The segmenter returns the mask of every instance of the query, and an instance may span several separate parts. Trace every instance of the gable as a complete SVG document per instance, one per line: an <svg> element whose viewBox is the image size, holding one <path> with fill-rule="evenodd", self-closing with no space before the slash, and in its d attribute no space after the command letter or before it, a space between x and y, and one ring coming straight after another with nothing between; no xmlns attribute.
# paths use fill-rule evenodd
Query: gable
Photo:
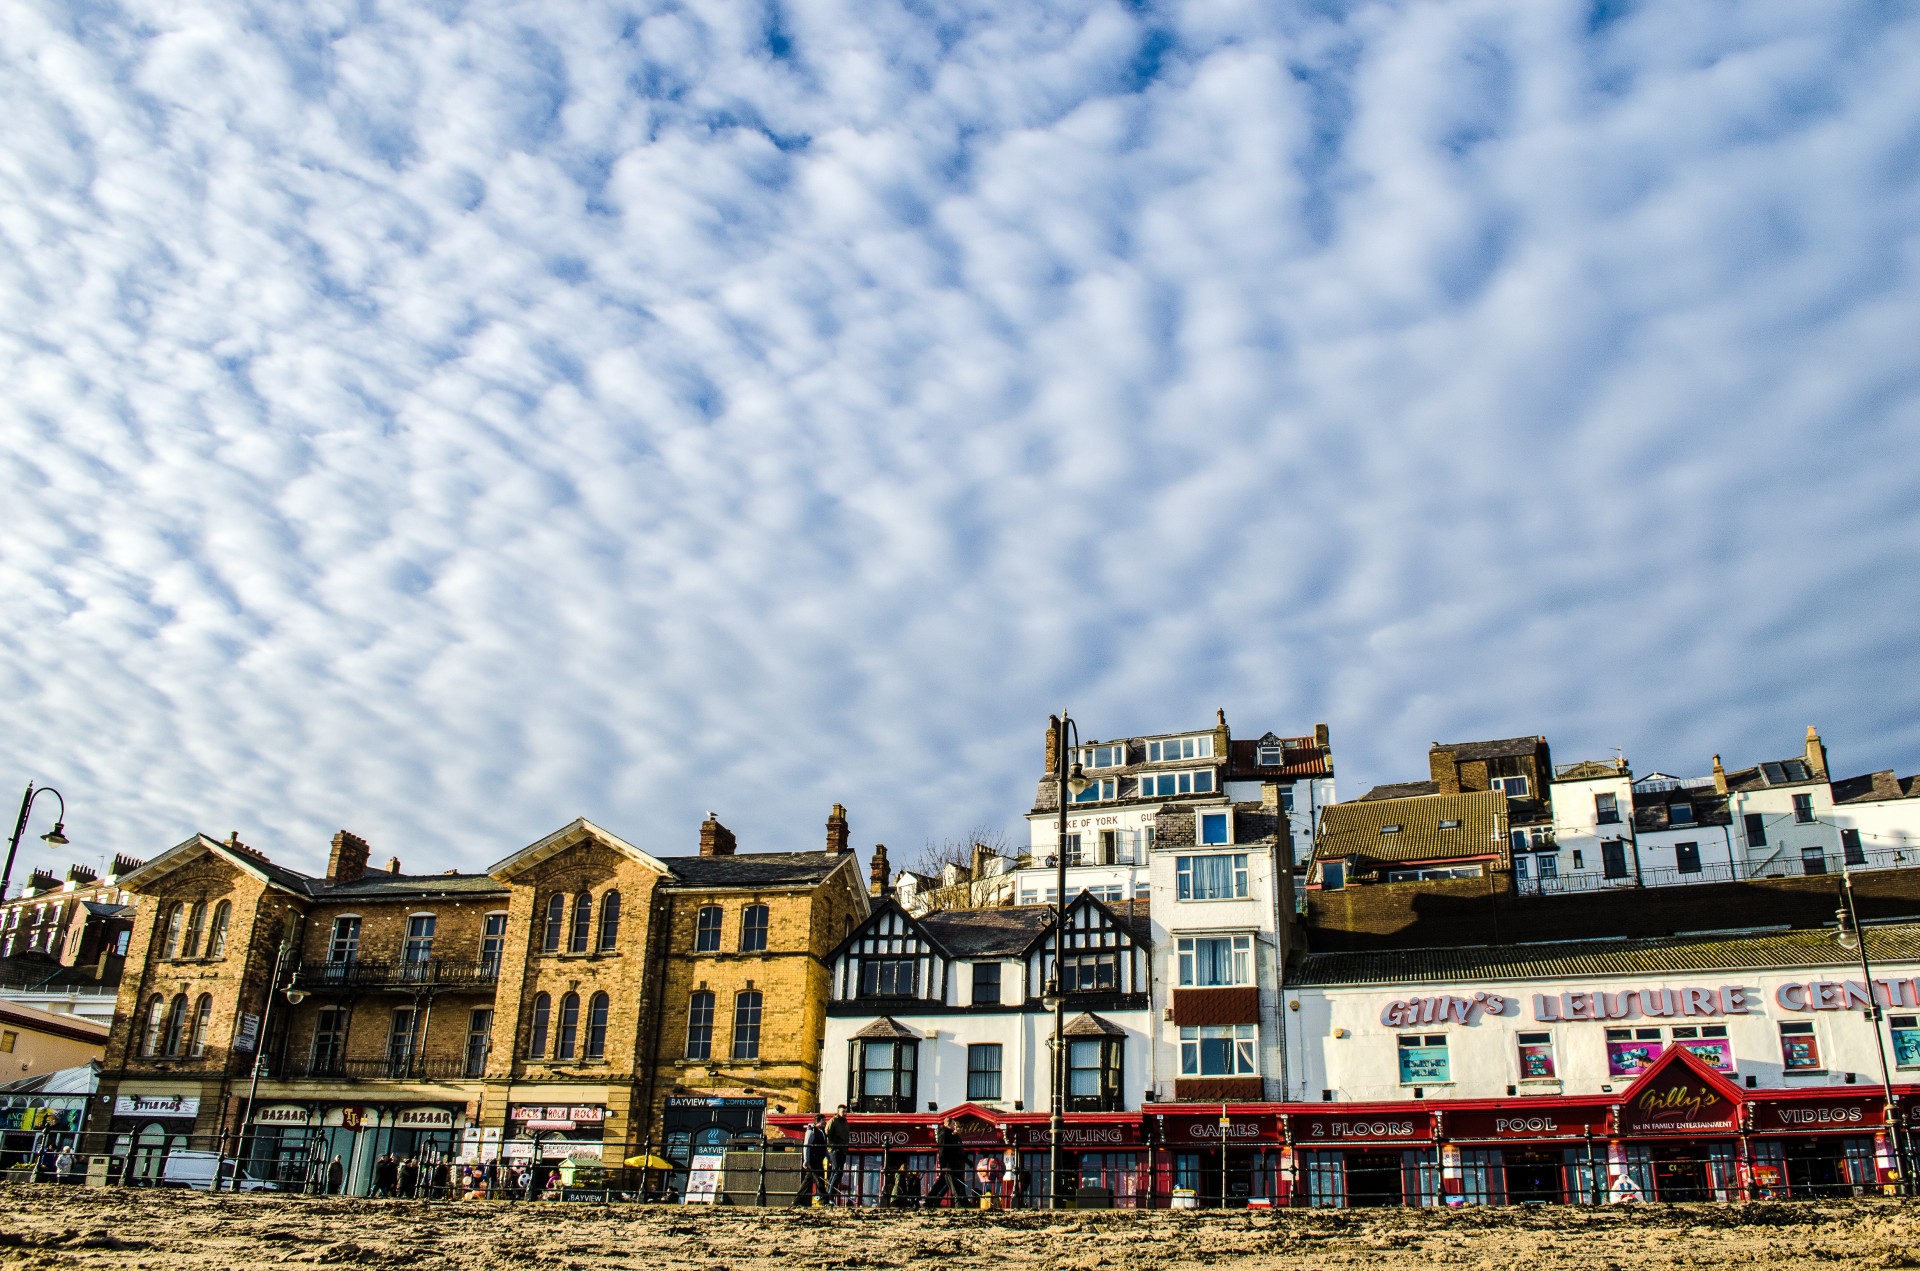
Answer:
<svg viewBox="0 0 1920 1271"><path fill-rule="evenodd" d="M619 854L662 875L670 873L667 866L660 860L582 817L489 867L486 873L504 882L520 882L538 866L561 855L589 845L602 847Z"/></svg>
<svg viewBox="0 0 1920 1271"><path fill-rule="evenodd" d="M1667 1049L1629 1088L1619 1104L1617 1133L1646 1135L1693 1134L1703 1131L1734 1132L1739 1128L1742 1097L1737 1087L1678 1044Z"/></svg>

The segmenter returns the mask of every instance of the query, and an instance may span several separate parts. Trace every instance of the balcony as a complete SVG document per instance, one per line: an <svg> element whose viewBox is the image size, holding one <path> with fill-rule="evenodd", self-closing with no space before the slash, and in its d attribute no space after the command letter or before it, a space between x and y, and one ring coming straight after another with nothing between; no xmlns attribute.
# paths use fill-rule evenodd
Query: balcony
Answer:
<svg viewBox="0 0 1920 1271"><path fill-rule="evenodd" d="M1920 865L1920 851L1898 849L1818 854L1777 855L1750 873L1725 864L1705 865L1694 871L1682 871L1672 867L1644 867L1638 885L1630 871L1624 877L1606 878L1589 873L1557 877L1516 879L1516 889L1520 895L1553 895L1592 892L1644 886L1648 888L1723 883L1752 879L1811 876L1840 873L1843 866L1854 873Z"/></svg>
<svg viewBox="0 0 1920 1271"><path fill-rule="evenodd" d="M289 1060L273 1065L274 1076L281 1080L388 1081L446 1081L467 1079L479 1075L468 1071L468 1064L464 1059L415 1056L399 1056L362 1059L323 1056L310 1059Z"/></svg>
<svg viewBox="0 0 1920 1271"><path fill-rule="evenodd" d="M382 960L357 959L343 962L301 962L296 973L296 986L310 992L392 989L405 990L430 989L491 988L499 979L499 962L494 960L479 961L438 959L415 960Z"/></svg>

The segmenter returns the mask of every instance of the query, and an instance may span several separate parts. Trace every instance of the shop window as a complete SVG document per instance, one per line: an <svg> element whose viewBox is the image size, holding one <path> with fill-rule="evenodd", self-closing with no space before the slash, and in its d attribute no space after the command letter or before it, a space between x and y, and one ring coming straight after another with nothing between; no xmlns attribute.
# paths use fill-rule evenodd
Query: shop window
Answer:
<svg viewBox="0 0 1920 1271"><path fill-rule="evenodd" d="M343 1060L348 1012L342 1007L323 1007L316 1014L315 1030L310 1053L310 1075L318 1076L334 1075L339 1071Z"/></svg>
<svg viewBox="0 0 1920 1271"><path fill-rule="evenodd" d="M1520 1080L1550 1080L1556 1078L1556 1067L1551 1032L1522 1032L1517 1035Z"/></svg>
<svg viewBox="0 0 1920 1271"><path fill-rule="evenodd" d="M1253 1025L1202 1026L1180 1027L1181 1076L1226 1076L1257 1074L1257 1028Z"/></svg>
<svg viewBox="0 0 1920 1271"><path fill-rule="evenodd" d="M1725 1025L1674 1026L1670 1031L1673 1044L1690 1052L1717 1070L1726 1073L1734 1072L1733 1054Z"/></svg>
<svg viewBox="0 0 1920 1271"><path fill-rule="evenodd" d="M590 1061L604 1060L610 1007L610 997L604 992L596 992L588 1003L586 1031L583 1048L583 1059Z"/></svg>
<svg viewBox="0 0 1920 1271"><path fill-rule="evenodd" d="M606 893L601 902L601 913L598 940L598 951L609 952L615 949L618 937L621 906L621 893L616 890L611 890Z"/></svg>
<svg viewBox="0 0 1920 1271"><path fill-rule="evenodd" d="M561 997L554 1055L555 1060L572 1060L575 1056L579 1023L580 1001L577 993L570 992Z"/></svg>
<svg viewBox="0 0 1920 1271"><path fill-rule="evenodd" d="M1607 1028L1605 1035L1609 1074L1615 1077L1633 1076L1650 1066L1663 1051L1662 1030L1657 1027L1629 1028Z"/></svg>
<svg viewBox="0 0 1920 1271"><path fill-rule="evenodd" d="M335 918L333 923L328 948L328 963L338 965L351 964L357 957L361 928L361 919L357 916L348 915Z"/></svg>
<svg viewBox="0 0 1920 1271"><path fill-rule="evenodd" d="M1249 985L1253 983L1250 934L1212 937L1182 937L1177 940L1178 982L1181 987L1203 987Z"/></svg>
<svg viewBox="0 0 1920 1271"><path fill-rule="evenodd" d="M1121 1071L1122 1039L1118 1038L1069 1039L1067 1051L1068 1071L1068 1111L1115 1111L1121 1108Z"/></svg>
<svg viewBox="0 0 1920 1271"><path fill-rule="evenodd" d="M485 916L481 946L481 962L484 969L497 975L503 958L507 919L507 913L492 913Z"/></svg>
<svg viewBox="0 0 1920 1271"><path fill-rule="evenodd" d="M1199 840L1202 845L1225 845L1230 842L1228 813L1223 812L1210 812L1199 815L1200 831Z"/></svg>
<svg viewBox="0 0 1920 1271"><path fill-rule="evenodd" d="M231 913L231 901L221 900L214 907L207 939L206 957L217 958L224 956Z"/></svg>
<svg viewBox="0 0 1920 1271"><path fill-rule="evenodd" d="M768 946L769 908L766 904L752 904L745 907L742 914L740 945L740 952L764 952Z"/></svg>
<svg viewBox="0 0 1920 1271"><path fill-rule="evenodd" d="M972 1044L967 1047L968 1063L967 1099L972 1100L997 1100L1001 1097L1002 1045L997 1043L985 1044Z"/></svg>
<svg viewBox="0 0 1920 1271"><path fill-rule="evenodd" d="M719 906L704 906L697 912L695 928L695 952L716 952L720 950L723 916Z"/></svg>
<svg viewBox="0 0 1920 1271"><path fill-rule="evenodd" d="M464 1075L470 1078L484 1076L490 1051L493 1010L489 1008L473 1009L470 1013L464 1063Z"/></svg>
<svg viewBox="0 0 1920 1271"><path fill-rule="evenodd" d="M1677 869L1680 874L1701 873L1701 860L1698 842L1677 842L1675 848Z"/></svg>
<svg viewBox="0 0 1920 1271"><path fill-rule="evenodd" d="M168 1007L164 1043L164 1053L169 1057L178 1057L183 1053L186 1040L186 1032L188 1025L188 1003L185 994L174 996Z"/></svg>
<svg viewBox="0 0 1920 1271"><path fill-rule="evenodd" d="M1895 1066L1904 1069L1920 1068L1920 1015L1898 1015L1889 1018Z"/></svg>
<svg viewBox="0 0 1920 1271"><path fill-rule="evenodd" d="M913 958L868 958L861 961L861 997L912 997L916 995L918 960Z"/></svg>
<svg viewBox="0 0 1920 1271"><path fill-rule="evenodd" d="M575 896L572 908L572 917L568 942L568 953L583 954L589 951L592 932L592 899L590 893L582 892Z"/></svg>
<svg viewBox="0 0 1920 1271"><path fill-rule="evenodd" d="M145 1038L143 1046L143 1054L148 1057L158 1057L164 1053L165 1020L166 1007L164 998L157 994L149 999L147 1007Z"/></svg>
<svg viewBox="0 0 1920 1271"><path fill-rule="evenodd" d="M1815 820L1812 804L1812 798L1810 794L1794 794L1792 798L1793 812L1796 823L1809 824Z"/></svg>
<svg viewBox="0 0 1920 1271"><path fill-rule="evenodd" d="M1118 987L1118 955L1112 952L1070 954L1061 960L1061 982L1063 991L1070 994L1077 993L1114 992Z"/></svg>
<svg viewBox="0 0 1920 1271"><path fill-rule="evenodd" d="M566 908L566 899L563 894L555 893L548 898L543 926L541 945L542 953L558 953L561 947L564 931Z"/></svg>
<svg viewBox="0 0 1920 1271"><path fill-rule="evenodd" d="M185 906L179 902L174 902L167 907L162 916L162 958L173 959L180 957L185 925Z"/></svg>
<svg viewBox="0 0 1920 1271"><path fill-rule="evenodd" d="M1248 858L1247 854L1212 854L1176 857L1176 900L1203 900L1245 898L1249 895Z"/></svg>
<svg viewBox="0 0 1920 1271"><path fill-rule="evenodd" d="M972 968L972 1005L999 1005L1001 1001L1001 965L996 962L975 962Z"/></svg>
<svg viewBox="0 0 1920 1271"><path fill-rule="evenodd" d="M431 961L437 921L433 914L416 914L409 918L403 956L404 963L418 967Z"/></svg>
<svg viewBox="0 0 1920 1271"><path fill-rule="evenodd" d="M1784 1071L1789 1072L1817 1072L1823 1069L1812 1022L1781 1021L1779 1027Z"/></svg>
<svg viewBox="0 0 1920 1271"><path fill-rule="evenodd" d="M901 1112L914 1110L917 1085L917 1041L904 1039L854 1040L855 1112Z"/></svg>
<svg viewBox="0 0 1920 1271"><path fill-rule="evenodd" d="M206 913L205 902L196 901L189 908L181 949L181 956L188 958L198 957Z"/></svg>
<svg viewBox="0 0 1920 1271"><path fill-rule="evenodd" d="M705 1060L711 1057L712 1037L715 1001L715 994L708 991L697 991L690 996L686 1050L686 1058Z"/></svg>
<svg viewBox="0 0 1920 1271"><path fill-rule="evenodd" d="M548 1046L551 1014L551 997L544 992L536 995L533 1004L527 1058L540 1059L545 1057Z"/></svg>
<svg viewBox="0 0 1920 1271"><path fill-rule="evenodd" d="M194 1057L204 1056L207 1050L213 1007L213 1000L210 994L203 994L198 998L194 1011L188 1050L190 1055Z"/></svg>
<svg viewBox="0 0 1920 1271"><path fill-rule="evenodd" d="M1446 1034L1400 1035L1397 1042L1399 1077L1401 1083L1411 1085L1444 1084L1450 1082L1450 1065Z"/></svg>
<svg viewBox="0 0 1920 1271"><path fill-rule="evenodd" d="M737 993L733 1024L732 1058L736 1060L755 1060L759 1058L762 1011L762 994L758 991L750 990Z"/></svg>
<svg viewBox="0 0 1920 1271"><path fill-rule="evenodd" d="M1861 867L1867 864L1862 844L1861 832L1855 828L1844 828L1840 833L1844 863L1850 867Z"/></svg>

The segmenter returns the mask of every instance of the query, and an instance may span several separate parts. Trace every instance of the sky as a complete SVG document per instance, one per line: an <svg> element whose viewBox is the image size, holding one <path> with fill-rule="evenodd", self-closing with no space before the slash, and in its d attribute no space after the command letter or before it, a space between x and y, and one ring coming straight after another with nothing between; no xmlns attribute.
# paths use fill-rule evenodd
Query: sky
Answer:
<svg viewBox="0 0 1920 1271"><path fill-rule="evenodd" d="M1341 796L1423 774L1430 742L1544 733L1560 761L1613 755L1683 776L1795 754L1817 723L1839 774L1920 767L1920 75L1920 8L1869 2L883 0L11 0L0 47L0 803L32 778L66 796L69 850L30 843L20 867L158 854L198 829L316 872L341 827L414 872L482 868L581 815L657 854L691 853L710 810L751 850L817 849L831 803L847 805L857 847L887 842L895 863L980 825L1024 841L1048 713L1068 708L1089 740L1229 723L1241 737L1330 725Z"/></svg>

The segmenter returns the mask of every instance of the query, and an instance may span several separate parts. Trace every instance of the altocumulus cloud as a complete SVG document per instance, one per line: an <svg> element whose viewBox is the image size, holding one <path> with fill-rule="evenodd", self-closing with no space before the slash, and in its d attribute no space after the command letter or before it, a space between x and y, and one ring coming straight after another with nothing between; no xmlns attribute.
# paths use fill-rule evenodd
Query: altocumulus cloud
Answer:
<svg viewBox="0 0 1920 1271"><path fill-rule="evenodd" d="M343 824L420 870L487 861L582 813L661 851L685 850L709 807L756 849L814 846L829 801L849 803L859 839L907 847L985 819L1016 827L1036 774L1041 719L1064 701L1100 736L1204 722L1219 705L1241 729L1332 723L1346 789L1419 772L1429 740L1547 730L1567 758L1622 746L1643 769L1776 757L1819 721L1844 769L1920 762L1913 681L1919 490L1920 15L1880 3L1631 4L1496 0L1379 4L774 0L764 3L15 1L0 37L0 771L61 785L78 849L150 854L201 827L312 868Z"/></svg>

